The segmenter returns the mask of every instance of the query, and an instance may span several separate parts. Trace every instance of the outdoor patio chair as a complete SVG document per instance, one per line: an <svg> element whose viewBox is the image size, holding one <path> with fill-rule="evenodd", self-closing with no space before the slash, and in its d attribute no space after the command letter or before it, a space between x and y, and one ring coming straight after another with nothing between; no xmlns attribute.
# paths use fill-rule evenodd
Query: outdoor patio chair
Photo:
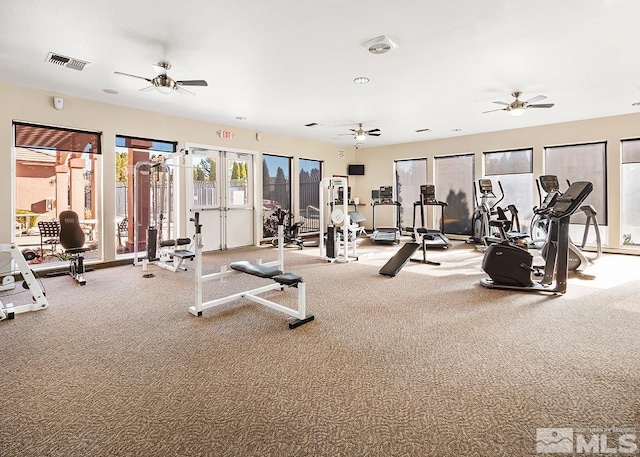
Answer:
<svg viewBox="0 0 640 457"><path fill-rule="evenodd" d="M59 221L56 220L52 221L38 221L38 227L40 235L40 251L43 258L45 254L44 246L49 246L51 250L51 255L55 254L57 247L59 243L60 229L60 225Z"/></svg>
<svg viewBox="0 0 640 457"><path fill-rule="evenodd" d="M124 217L122 221L118 223L117 230L118 247L122 247L123 245L123 238L125 241L128 237L128 218Z"/></svg>

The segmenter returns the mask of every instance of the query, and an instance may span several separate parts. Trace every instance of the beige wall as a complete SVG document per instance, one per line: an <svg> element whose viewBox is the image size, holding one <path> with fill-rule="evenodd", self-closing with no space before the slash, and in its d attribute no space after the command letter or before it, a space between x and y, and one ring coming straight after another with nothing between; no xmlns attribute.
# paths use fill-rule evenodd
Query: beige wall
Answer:
<svg viewBox="0 0 640 457"><path fill-rule="evenodd" d="M371 190L393 183L393 163L395 159L410 158L428 158L429 183L433 183L433 157L438 156L471 153L475 153L476 179L482 177L482 152L526 148L533 148L534 156L534 177L543 174L543 157L544 147L549 146L607 141L607 168L609 227L608 245L615 248L621 246L620 211L620 171L620 140L640 137L640 114L627 115L502 131L443 139L404 144L387 147L361 149L356 151L356 162L366 164L366 175L356 177L354 191L367 206L362 208L363 215L370 221L371 215L370 198ZM382 220L380 224L391 222ZM378 225L378 213L375 221Z"/></svg>
<svg viewBox="0 0 640 457"><path fill-rule="evenodd" d="M111 217L115 193L112 177L115 172L115 159L112 152L115 134L127 135L177 141L179 149L188 143L323 160L325 164L324 176L345 175L347 163L365 163L366 176L350 176L350 185L354 196L358 196L365 205L360 209L367 218L367 227L371 224L370 192L382 185L393 185L393 160L403 158L428 158L429 170L433 173L432 158L437 156L472 152L476 154L476 179L482 175L482 152L532 147L534 151L534 176L543 173L543 150L544 146L602 141L607 141L609 230L609 246L618 247L621 243L620 226L620 139L640 137L640 114L628 115L442 139L377 148L366 148L357 150L264 133L260 142L255 141L255 131L180 118L91 101L56 93L0 84L0 96L3 101L3 108L0 112L0 142L1 148L0 184L2 191L0 215L6 223L0 225L0 242L10 242L13 231L13 222L12 152L12 121L17 120L35 123L98 131L102 132L102 169L98 171L98 189L105 181L102 204L98 211L104 224L102 233L115 233L115 223ZM112 260L115 250L115 237L106 237L103 241L104 260ZM56 111L52 104L52 95L64 96L64 110ZM215 133L221 129L233 130L233 140L221 140ZM339 150L346 151L342 159L338 154ZM295 168L293 176L295 186L297 177ZM379 224L388 223L380 219Z"/></svg>
<svg viewBox="0 0 640 457"><path fill-rule="evenodd" d="M13 233L14 203L12 146L13 142L12 121L16 120L34 123L97 131L102 132L102 167L97 172L97 185L100 190L103 182L102 204L97 210L103 223L101 233L115 233L115 222L112 216L115 196L115 157L112 153L116 135L127 135L173 141L178 141L178 149L184 148L185 143L196 144L228 149L262 152L294 157L323 160L325 165L325 176L346 173L346 164L353 161L355 150L262 132L261 142L256 142L255 131L180 118L76 98L53 92L36 90L10 85L0 84L0 98L3 102L3 107L0 111L0 181L1 195L0 218L6 223L0 224L0 243L10 243ZM104 250L103 260L112 260L115 255L115 237L110 236L105 238L101 244ZM234 138L230 140L221 140L216 133L220 129L233 130ZM64 97L64 109L60 111L54 109L52 99L54 95ZM293 169L294 186L297 178L297 168ZM345 150L344 158L339 157L338 150Z"/></svg>

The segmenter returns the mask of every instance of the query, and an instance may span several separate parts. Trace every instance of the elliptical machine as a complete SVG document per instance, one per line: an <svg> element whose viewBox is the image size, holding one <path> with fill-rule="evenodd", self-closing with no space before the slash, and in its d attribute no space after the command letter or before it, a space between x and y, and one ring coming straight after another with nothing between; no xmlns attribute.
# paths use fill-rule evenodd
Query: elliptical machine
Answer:
<svg viewBox="0 0 640 457"><path fill-rule="evenodd" d="M543 271L532 266L533 257L527 250L514 245L507 240L501 221L494 221L493 225L500 229L502 242L490 245L485 252L481 268L491 277L479 280L483 287L534 292L551 292L557 294L565 294L567 286L569 255L569 232L570 216L577 211L582 203L593 190L593 186L591 182L580 181L572 184L563 195L559 195L553 205L543 210L547 215L550 222L547 243L548 248ZM531 274L543 277L540 281L532 281Z"/></svg>
<svg viewBox="0 0 640 457"><path fill-rule="evenodd" d="M600 258L602 253L601 237L595 209L590 205L584 205L579 208L587 217L581 245L577 246L569 238L568 252L569 250L568 270L579 273L583 278L590 279L595 278L583 272L590 264ZM536 182L541 203L539 208L534 208L534 216L532 220L530 229L531 235L531 246L540 249L542 257L546 259L548 248L547 238L549 233L550 221L546 209L553 206L558 197L562 195L559 189L559 182L556 175L542 175ZM596 239L596 255L588 258L583 251L587 241L591 225L593 225ZM541 188L546 194L543 200Z"/></svg>
<svg viewBox="0 0 640 457"><path fill-rule="evenodd" d="M477 191L474 182L474 189L476 200L476 206L472 218L472 226L473 234L466 242L475 244L478 249L486 247L485 237L491 236L491 227L490 225L491 217L497 215L495 208L504 198L504 194L501 183L497 181L501 191L501 197L491 205L489 205L489 200L497 197L493 191L493 186L490 179L485 178L478 180L478 186ZM478 193L481 195L478 200Z"/></svg>
<svg viewBox="0 0 640 457"><path fill-rule="evenodd" d="M474 185L474 190L476 197L476 206L473 213L472 222L473 235L466 242L476 244L476 249L484 251L489 244L501 241L498 235L491 227L493 226L491 223L494 216L503 223L499 224L504 227L506 237L511 241L521 244L524 239L528 238L528 234L520 231L520 226L517 211L514 205L508 205L507 209L511 214L511 220L508 219L505 212L498 204L504 200L505 194L501 182L497 181L500 192L500 197L490 206L488 202L490 198L498 198L493 191L492 181L487 178L478 180L478 185L480 196L480 201L477 197L478 192Z"/></svg>
<svg viewBox="0 0 640 457"><path fill-rule="evenodd" d="M278 221L278 226L282 225L284 230L282 243L283 242L285 247L291 244L295 244L299 249L303 249L304 245L299 233L300 229L304 222L293 222L293 215L291 211L286 211L279 207L274 213ZM279 237L274 237L271 242L274 247L277 247L279 242ZM288 219L287 224L284 223L285 217Z"/></svg>

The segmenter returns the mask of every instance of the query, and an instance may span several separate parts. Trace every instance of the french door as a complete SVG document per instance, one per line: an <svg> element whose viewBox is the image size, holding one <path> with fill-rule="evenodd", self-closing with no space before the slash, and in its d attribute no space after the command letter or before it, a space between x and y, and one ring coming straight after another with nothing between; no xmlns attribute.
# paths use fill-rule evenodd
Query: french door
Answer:
<svg viewBox="0 0 640 457"><path fill-rule="evenodd" d="M255 244L255 218L254 195L255 181L252 154L201 148L190 148L192 172L187 180L190 188L187 192L190 218L198 211L202 228L203 251L227 249L251 245ZM190 237L194 232L194 225L190 222L187 227Z"/></svg>

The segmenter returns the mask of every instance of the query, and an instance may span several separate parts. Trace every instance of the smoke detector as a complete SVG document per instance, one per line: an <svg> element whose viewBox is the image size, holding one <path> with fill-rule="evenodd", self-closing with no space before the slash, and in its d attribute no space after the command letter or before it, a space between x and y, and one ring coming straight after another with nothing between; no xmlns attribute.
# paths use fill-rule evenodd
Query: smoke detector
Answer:
<svg viewBox="0 0 640 457"><path fill-rule="evenodd" d="M397 48L399 46L394 42L387 36L383 35L367 41L361 44L360 46L367 50L370 53L375 55L384 54Z"/></svg>
<svg viewBox="0 0 640 457"><path fill-rule="evenodd" d="M74 58L70 57L64 56L60 54L50 52L47 57L46 61L50 62L50 63L69 68L76 70L81 71L83 70L85 65L89 62Z"/></svg>

